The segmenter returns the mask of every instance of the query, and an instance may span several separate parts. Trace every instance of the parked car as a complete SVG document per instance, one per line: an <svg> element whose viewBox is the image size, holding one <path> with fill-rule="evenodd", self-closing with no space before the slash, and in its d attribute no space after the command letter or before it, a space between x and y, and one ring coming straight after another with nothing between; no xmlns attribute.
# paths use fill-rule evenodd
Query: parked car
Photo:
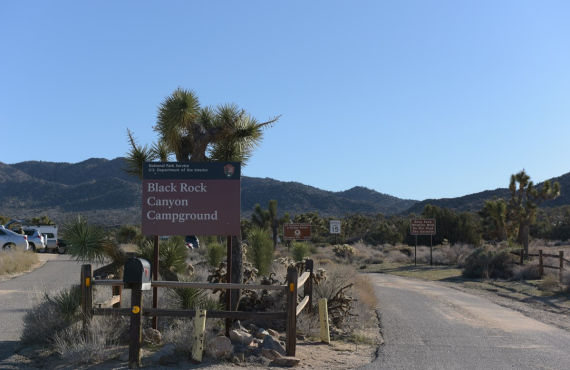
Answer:
<svg viewBox="0 0 570 370"><path fill-rule="evenodd" d="M196 249L200 247L199 240L195 235L189 235L185 237L185 239L186 247L189 249Z"/></svg>
<svg viewBox="0 0 570 370"><path fill-rule="evenodd" d="M57 253L61 254L65 254L67 251L68 245L65 241L61 239L57 239L57 247L56 249Z"/></svg>
<svg viewBox="0 0 570 370"><path fill-rule="evenodd" d="M24 234L27 236L29 247L32 251L43 252L44 252L46 247L45 240L44 236L36 229L23 229Z"/></svg>
<svg viewBox="0 0 570 370"><path fill-rule="evenodd" d="M29 248L28 240L27 239L27 235L18 234L12 231L7 229L2 225L0 225L0 245L3 250L17 249L22 249L27 251Z"/></svg>

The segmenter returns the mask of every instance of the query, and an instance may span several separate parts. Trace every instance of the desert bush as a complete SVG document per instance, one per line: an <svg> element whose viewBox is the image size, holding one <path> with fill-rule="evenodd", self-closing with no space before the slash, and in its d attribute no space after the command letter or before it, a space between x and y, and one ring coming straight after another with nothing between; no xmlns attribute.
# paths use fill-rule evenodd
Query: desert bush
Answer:
<svg viewBox="0 0 570 370"><path fill-rule="evenodd" d="M292 245L291 252L293 257L295 261L301 261L306 257L309 255L310 251L309 244L305 242L293 242Z"/></svg>
<svg viewBox="0 0 570 370"><path fill-rule="evenodd" d="M556 292L560 291L560 286L559 282L558 277L552 274L547 274L549 275L544 276L537 285L539 289L545 292L555 293Z"/></svg>
<svg viewBox="0 0 570 370"><path fill-rule="evenodd" d="M406 254L402 253L400 250L394 249L396 250L390 250L385 253L384 258L385 261L396 263L409 263L413 258L413 252L411 258Z"/></svg>
<svg viewBox="0 0 570 370"><path fill-rule="evenodd" d="M540 278L539 273L538 265L532 264L525 265L513 265L511 269L512 279L517 280L535 280Z"/></svg>
<svg viewBox="0 0 570 370"><path fill-rule="evenodd" d="M159 251L159 266L162 275L166 271L175 274L185 272L187 268L186 259L188 255L186 246L183 238L179 236L174 236L165 241L161 241ZM154 243L151 241L146 241L141 244L139 256L149 261L153 261L154 247Z"/></svg>
<svg viewBox="0 0 570 370"><path fill-rule="evenodd" d="M356 253L355 249L349 245L348 244L345 244L341 245L337 245L333 246L333 251L336 257L342 258L346 258L351 259Z"/></svg>
<svg viewBox="0 0 570 370"><path fill-rule="evenodd" d="M43 344L48 343L52 340L54 335L67 328L75 322L79 320L80 290L80 286L74 286L66 290L63 290L52 296L46 293L38 304L30 309L24 316L24 326L21 338L22 342L28 344Z"/></svg>
<svg viewBox="0 0 570 370"><path fill-rule="evenodd" d="M510 277L511 271L509 264L512 260L507 250L498 251L488 248L478 248L468 256L465 262L463 273L464 276L470 278L506 278Z"/></svg>
<svg viewBox="0 0 570 370"><path fill-rule="evenodd" d="M217 242L207 243L206 252L206 259L209 265L213 267L218 267L220 263L226 255L226 247L222 244Z"/></svg>
<svg viewBox="0 0 570 370"><path fill-rule="evenodd" d="M101 362L115 357L123 350L120 346L120 338L127 330L127 320L119 317L99 317L95 316L91 320L87 328L86 334L82 330L82 324L78 322L63 330L56 332L53 337L53 345L56 352L70 364L76 364L80 363L84 364Z"/></svg>
<svg viewBox="0 0 570 370"><path fill-rule="evenodd" d="M144 238L139 227L132 225L123 225L117 230L115 234L115 238L118 243L122 243L129 244L127 243L137 244Z"/></svg>
<svg viewBox="0 0 570 370"><path fill-rule="evenodd" d="M7 251L0 252L0 275L17 273L29 270L34 264L38 262L38 258L37 254L32 252L19 250L13 250Z"/></svg>
<svg viewBox="0 0 570 370"><path fill-rule="evenodd" d="M270 234L268 230L255 226L250 229L248 236L248 252L247 254L248 258L261 275L266 275L269 271L273 257L273 242Z"/></svg>
<svg viewBox="0 0 570 370"><path fill-rule="evenodd" d="M168 289L169 295L180 309L197 309L216 310L221 308L217 298L211 296L209 291L203 289L193 288L171 288L173 289ZM196 281L193 279L186 279L186 281Z"/></svg>

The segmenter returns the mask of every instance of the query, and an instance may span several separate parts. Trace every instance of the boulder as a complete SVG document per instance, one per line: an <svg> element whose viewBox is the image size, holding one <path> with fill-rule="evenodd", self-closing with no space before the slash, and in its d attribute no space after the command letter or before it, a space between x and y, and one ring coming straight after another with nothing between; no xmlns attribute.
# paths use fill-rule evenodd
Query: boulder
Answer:
<svg viewBox="0 0 570 370"><path fill-rule="evenodd" d="M232 343L235 343L247 346L248 345L253 341L253 336L246 331L241 329L235 329L230 331L230 338Z"/></svg>
<svg viewBox="0 0 570 370"><path fill-rule="evenodd" d="M278 358L282 357L280 353L272 349L263 348L261 354L262 356L270 360L274 360L277 358Z"/></svg>
<svg viewBox="0 0 570 370"><path fill-rule="evenodd" d="M273 338L278 339L279 337L279 333L276 331L272 329L267 329L268 334L272 336Z"/></svg>
<svg viewBox="0 0 570 370"><path fill-rule="evenodd" d="M266 330L262 328L258 328L257 332L256 330L255 333L255 338L262 339L267 335L269 335L269 332Z"/></svg>
<svg viewBox="0 0 570 370"><path fill-rule="evenodd" d="M266 335L261 346L262 349L271 349L276 351L282 355L285 355L286 352L283 346L270 335Z"/></svg>
<svg viewBox="0 0 570 370"><path fill-rule="evenodd" d="M231 343L230 339L224 336L216 336L207 342L206 351L209 356L213 358L219 359L224 358L229 358L233 351L233 347Z"/></svg>
<svg viewBox="0 0 570 370"><path fill-rule="evenodd" d="M161 343L162 341L162 337L161 332L157 330L152 328L147 328L143 330L143 341L147 343L157 345Z"/></svg>
<svg viewBox="0 0 570 370"><path fill-rule="evenodd" d="M270 364L270 366L290 367L294 367L300 363L300 359L293 357L286 356L284 357L280 357L273 360Z"/></svg>

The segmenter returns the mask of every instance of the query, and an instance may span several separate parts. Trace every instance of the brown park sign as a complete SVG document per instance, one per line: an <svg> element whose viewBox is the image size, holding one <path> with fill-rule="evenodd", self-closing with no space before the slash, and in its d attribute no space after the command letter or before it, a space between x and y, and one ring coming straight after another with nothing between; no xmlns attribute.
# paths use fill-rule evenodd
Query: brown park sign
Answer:
<svg viewBox="0 0 570 370"><path fill-rule="evenodd" d="M240 235L240 162L145 162L143 166L142 213L142 231L144 235Z"/></svg>
<svg viewBox="0 0 570 370"><path fill-rule="evenodd" d="M284 240L311 240L311 224L305 223L306 224L294 223L284 224L283 229Z"/></svg>
<svg viewBox="0 0 570 370"><path fill-rule="evenodd" d="M416 219L410 219L410 235L436 235L436 219Z"/></svg>

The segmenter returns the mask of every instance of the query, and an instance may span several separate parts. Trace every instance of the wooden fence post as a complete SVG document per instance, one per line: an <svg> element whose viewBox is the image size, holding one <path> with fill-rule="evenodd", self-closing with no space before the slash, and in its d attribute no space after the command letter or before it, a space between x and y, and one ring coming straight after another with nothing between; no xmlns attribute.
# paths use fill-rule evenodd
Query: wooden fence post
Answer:
<svg viewBox="0 0 570 370"><path fill-rule="evenodd" d="M328 315L327 298L322 298L318 300L319 310L320 334L321 341L326 342L324 343L330 344L330 337L329 324Z"/></svg>
<svg viewBox="0 0 570 370"><path fill-rule="evenodd" d="M194 319L194 342L192 348L192 359L197 362L202 362L203 349L205 334L206 314L206 310L198 309L196 311L196 315Z"/></svg>
<svg viewBox="0 0 570 370"><path fill-rule="evenodd" d="M82 327L84 335L87 333L87 328L88 324L92 317L92 304L93 300L92 277L92 268L90 264L86 264L81 266L81 292L82 296L81 300L82 318Z"/></svg>
<svg viewBox="0 0 570 370"><path fill-rule="evenodd" d="M288 356L295 356L296 348L296 317L297 295L297 290L298 274L297 269L293 266L289 266L287 272L287 304L286 339L286 352Z"/></svg>
<svg viewBox="0 0 570 370"><path fill-rule="evenodd" d="M309 271L310 275L304 286L304 296L308 296L309 297L308 306L308 311L312 313L312 309L313 281L313 271L314 265L313 260L309 259L307 261L306 259L305 269Z"/></svg>
<svg viewBox="0 0 570 370"><path fill-rule="evenodd" d="M520 249L520 265L524 265L524 250L522 249Z"/></svg>
<svg viewBox="0 0 570 370"><path fill-rule="evenodd" d="M542 250L539 250L539 277L541 280L544 272L543 261Z"/></svg>
<svg viewBox="0 0 570 370"><path fill-rule="evenodd" d="M559 251L558 254L558 258L560 258L560 270L558 270L558 279L561 284L562 282L562 273L564 270L564 251Z"/></svg>
<svg viewBox="0 0 570 370"><path fill-rule="evenodd" d="M143 299L141 285L132 288L131 293L131 315L129 337L130 337L129 352L129 368L137 368L141 367L141 353L142 331L142 309Z"/></svg>

